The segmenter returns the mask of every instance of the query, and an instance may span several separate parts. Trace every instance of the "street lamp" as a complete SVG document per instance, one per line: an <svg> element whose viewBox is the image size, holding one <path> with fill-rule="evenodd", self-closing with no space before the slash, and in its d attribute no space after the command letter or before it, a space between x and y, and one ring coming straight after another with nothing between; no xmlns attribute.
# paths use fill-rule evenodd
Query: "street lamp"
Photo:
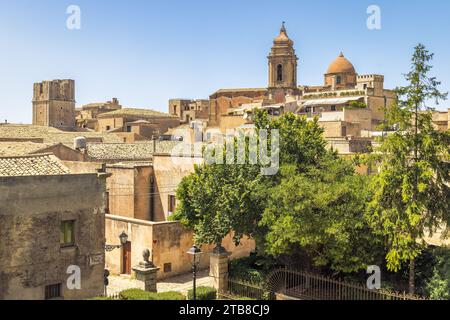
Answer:
<svg viewBox="0 0 450 320"><path fill-rule="evenodd" d="M124 230L119 236L120 241L120 245L111 245L105 244L105 250L108 252L110 252L114 250L115 249L121 248L123 246L128 242L128 235L127 235Z"/></svg>
<svg viewBox="0 0 450 320"><path fill-rule="evenodd" d="M193 300L196 300L196 279L197 265L199 262L199 258L202 252L201 251L198 247L194 245L194 246L187 251L187 254L189 254L193 256L192 268L193 276Z"/></svg>
<svg viewBox="0 0 450 320"><path fill-rule="evenodd" d="M124 232L126 231L121 231L123 232L119 235L120 245L113 245L105 244L105 251L110 252L114 250L115 249L121 248L123 246L128 242L128 235ZM109 270L105 269L104 272L104 293L106 297L107 295L107 287L109 283L109 282L108 278L110 274Z"/></svg>

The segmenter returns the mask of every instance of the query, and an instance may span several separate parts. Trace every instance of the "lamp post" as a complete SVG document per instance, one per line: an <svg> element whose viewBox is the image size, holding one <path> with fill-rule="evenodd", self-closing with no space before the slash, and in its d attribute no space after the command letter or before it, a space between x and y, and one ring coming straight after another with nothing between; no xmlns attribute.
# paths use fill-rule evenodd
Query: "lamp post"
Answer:
<svg viewBox="0 0 450 320"><path fill-rule="evenodd" d="M120 248L125 245L128 241L128 236L124 231L119 235L120 245L113 245L105 244L105 251L110 252L116 249ZM108 277L110 274L109 270L105 269L104 272L104 293L106 297L107 295L107 287L109 283Z"/></svg>
<svg viewBox="0 0 450 320"><path fill-rule="evenodd" d="M111 245L105 244L105 250L108 252L110 252L116 249L120 248L126 244L128 240L128 235L127 235L124 230L119 236L120 241L120 245Z"/></svg>
<svg viewBox="0 0 450 320"><path fill-rule="evenodd" d="M202 252L201 251L198 247L194 245L194 246L187 251L187 254L189 254L193 256L192 270L193 274L193 300L196 300L196 279L197 265L199 261L200 260L196 257L199 257Z"/></svg>

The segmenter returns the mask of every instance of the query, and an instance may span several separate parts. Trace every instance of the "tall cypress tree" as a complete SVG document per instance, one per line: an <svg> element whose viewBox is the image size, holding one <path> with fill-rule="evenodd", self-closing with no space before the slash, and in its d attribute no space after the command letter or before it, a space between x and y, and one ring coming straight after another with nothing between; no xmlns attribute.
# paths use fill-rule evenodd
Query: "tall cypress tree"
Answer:
<svg viewBox="0 0 450 320"><path fill-rule="evenodd" d="M368 209L368 218L375 230L385 236L388 252L386 257L388 269L398 272L402 262L409 262L409 293L414 294L415 265L414 261L424 247L423 236L442 228L447 232L450 221L450 176L449 172L450 136L449 132L440 132L433 127L432 118L432 108L427 105L432 100L438 101L446 99L447 94L439 91L440 82L434 77L428 76L432 68L430 63L434 56L421 43L415 47L410 72L405 75L408 85L397 88L398 102L386 110L386 123L394 132L383 138L380 147L374 155L380 165L380 171L373 181L373 189L374 195Z"/></svg>

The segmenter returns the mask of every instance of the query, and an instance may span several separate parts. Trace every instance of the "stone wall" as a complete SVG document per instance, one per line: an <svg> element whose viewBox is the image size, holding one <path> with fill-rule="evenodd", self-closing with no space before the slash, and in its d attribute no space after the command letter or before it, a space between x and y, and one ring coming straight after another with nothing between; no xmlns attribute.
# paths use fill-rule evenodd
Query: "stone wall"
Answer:
<svg viewBox="0 0 450 320"><path fill-rule="evenodd" d="M113 175L107 180L107 184L109 195L109 210L111 214L137 219L150 221L154 220L154 216L158 217L163 216L161 208L155 205L155 195L153 189L153 168L151 164L123 164L108 165L106 171Z"/></svg>
<svg viewBox="0 0 450 320"><path fill-rule="evenodd" d="M203 162L203 158L179 157L172 157L168 155L154 155L153 162L155 181L155 191L157 195L155 199L155 214L153 218L154 221L167 221L169 216L169 196L174 196L177 187L183 178L193 172L195 164L200 164Z"/></svg>
<svg viewBox="0 0 450 320"><path fill-rule="evenodd" d="M45 285L61 284L62 295L63 299L81 299L101 295L103 290L104 250L104 208L105 177L93 174L75 175L7 177L0 177L0 299L33 299L40 300L45 298ZM60 247L60 223L65 220L75 220L75 246ZM80 266L81 272L81 290L69 290L66 283L69 276L66 269L72 265Z"/></svg>
<svg viewBox="0 0 450 320"><path fill-rule="evenodd" d="M142 259L142 253L144 249L150 249L154 264L161 268L157 275L157 279L162 279L179 274L190 272L191 268L191 258L186 252L193 244L193 235L192 231L188 230L178 222L152 222L110 215L106 215L106 240L108 244L119 244L119 236L124 230L127 234L131 243L131 265L135 267ZM247 256L254 250L255 245L253 240L243 239L239 246L235 246L232 240L232 236L230 235L223 240L223 245L227 251L231 252L231 259ZM112 274L118 274L122 273L122 250L113 250L115 251L106 253L106 266ZM200 268L209 268L209 256L214 246L202 246L201 248L204 253L201 257Z"/></svg>

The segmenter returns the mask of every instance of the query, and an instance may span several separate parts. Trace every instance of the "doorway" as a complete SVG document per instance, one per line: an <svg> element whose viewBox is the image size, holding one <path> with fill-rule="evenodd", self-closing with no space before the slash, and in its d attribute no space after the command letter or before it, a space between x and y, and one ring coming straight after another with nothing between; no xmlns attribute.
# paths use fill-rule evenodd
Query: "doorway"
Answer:
<svg viewBox="0 0 450 320"><path fill-rule="evenodd" d="M122 250L122 274L131 275L131 242L128 242L123 245Z"/></svg>

